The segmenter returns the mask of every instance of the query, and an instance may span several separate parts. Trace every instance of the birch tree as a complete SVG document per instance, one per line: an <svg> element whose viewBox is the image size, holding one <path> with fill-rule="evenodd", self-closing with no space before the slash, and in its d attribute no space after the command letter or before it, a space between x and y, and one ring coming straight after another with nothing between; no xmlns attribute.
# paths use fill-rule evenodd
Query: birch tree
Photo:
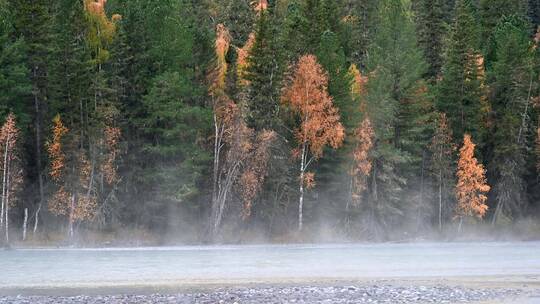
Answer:
<svg viewBox="0 0 540 304"><path fill-rule="evenodd" d="M328 95L328 77L314 55L305 55L299 59L291 82L285 89L282 99L283 103L287 106L297 115L300 122L295 131L295 136L298 146L293 152L293 156L300 159L298 219L298 230L301 231L303 227L303 209L305 189L314 187L314 173L307 171L313 162L323 156L323 151L326 146L336 149L342 145L345 135L345 131L340 121L338 110L334 107L332 98Z"/></svg>
<svg viewBox="0 0 540 304"><path fill-rule="evenodd" d="M0 225L2 224L5 234L5 243L9 246L9 215L10 209L15 203L17 198L16 196L20 188L22 181L22 168L18 152L18 144L20 132L16 125L16 120L14 115L10 113L0 130L0 151L2 158L0 162L2 170L2 195L0 217Z"/></svg>

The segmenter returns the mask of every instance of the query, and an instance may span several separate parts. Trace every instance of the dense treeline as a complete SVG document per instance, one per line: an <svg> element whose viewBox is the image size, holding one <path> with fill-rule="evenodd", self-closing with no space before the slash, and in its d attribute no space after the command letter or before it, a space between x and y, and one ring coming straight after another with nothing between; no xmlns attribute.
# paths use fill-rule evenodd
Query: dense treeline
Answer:
<svg viewBox="0 0 540 304"><path fill-rule="evenodd" d="M162 240L169 238L187 241L240 241L262 236L268 239L301 240L329 231L346 238L378 240L424 234L428 230L446 231L476 222L507 230L518 220L538 214L540 158L540 2L533 0L203 0L0 0L0 121L4 124L0 136L3 232L22 230L35 240L45 240L56 235L114 234L120 231L147 231Z"/></svg>

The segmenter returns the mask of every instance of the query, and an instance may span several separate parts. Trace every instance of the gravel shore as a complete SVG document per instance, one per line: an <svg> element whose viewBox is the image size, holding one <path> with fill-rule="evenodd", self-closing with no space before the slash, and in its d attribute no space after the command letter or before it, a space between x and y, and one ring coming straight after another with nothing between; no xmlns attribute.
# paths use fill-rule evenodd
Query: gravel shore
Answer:
<svg viewBox="0 0 540 304"><path fill-rule="evenodd" d="M206 292L171 294L133 295L94 296L55 297L47 296L28 296L0 297L0 304L129 304L171 304L175 303L228 304L255 304L278 303L379 303L406 304L429 303L471 303L487 301L508 299L521 295L523 291L516 289L473 289L458 287L450 287L441 285L435 286L407 286L374 285L370 286L336 286L328 287L314 286L280 287L226 288Z"/></svg>

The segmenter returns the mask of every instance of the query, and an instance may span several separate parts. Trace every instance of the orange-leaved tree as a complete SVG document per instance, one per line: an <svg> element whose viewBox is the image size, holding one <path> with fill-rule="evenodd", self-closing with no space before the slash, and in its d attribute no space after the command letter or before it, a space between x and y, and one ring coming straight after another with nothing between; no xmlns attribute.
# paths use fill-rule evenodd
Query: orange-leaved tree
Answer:
<svg viewBox="0 0 540 304"><path fill-rule="evenodd" d="M261 13L262 12L268 8L268 0L254 0L256 1L252 1L251 4L253 8L257 13Z"/></svg>
<svg viewBox="0 0 540 304"><path fill-rule="evenodd" d="M486 171L481 163L480 165L474 155L475 149L475 144L473 143L469 134L465 134L463 146L460 150L459 157L457 175L456 195L458 202L456 216L460 218L460 228L463 217L476 217L480 219L484 217L488 209L486 204L487 198L486 194L490 191L490 187L487 183L486 176Z"/></svg>
<svg viewBox="0 0 540 304"><path fill-rule="evenodd" d="M94 218L97 210L97 199L92 190L93 169L83 150L79 148L75 148L71 144L70 154L66 156L66 145L69 144L67 137L69 130L62 121L59 114L53 120L52 135L51 139L46 144L50 162L50 169L49 174L56 187L56 191L50 199L48 203L49 210L54 214L60 216L67 216L68 220L68 234L70 238L74 236L74 222L88 220Z"/></svg>
<svg viewBox="0 0 540 304"><path fill-rule="evenodd" d="M0 130L0 150L1 158L0 162L2 169L2 195L1 208L0 223L6 223L2 225L5 230L5 240L7 245L9 242L9 210L16 198L16 195L22 182L22 167L18 153L18 148L19 130L16 125L16 119L14 114L10 113L7 117L5 122Z"/></svg>
<svg viewBox="0 0 540 304"><path fill-rule="evenodd" d="M294 113L298 116L300 122L295 131L295 135L298 145L293 154L300 159L300 188L298 222L298 229L302 231L303 223L303 206L305 186L308 188L314 186L314 180L312 172L308 174L307 170L312 162L323 155L323 149L327 146L337 149L342 145L345 135L345 131L340 121L338 110L334 107L332 98L328 92L328 76L314 55L305 55L300 58L297 64L290 84L286 87L282 96L282 101Z"/></svg>
<svg viewBox="0 0 540 304"><path fill-rule="evenodd" d="M351 201L353 205L358 206L360 203L362 195L367 188L367 181L372 169L372 160L369 153L373 150L375 133L370 118L366 116L358 127L355 132L356 147L353 151L353 165L350 173L352 178L351 197Z"/></svg>
<svg viewBox="0 0 540 304"><path fill-rule="evenodd" d="M244 220L250 217L252 208L253 202L262 189L266 177L268 172L268 163L270 159L270 147L276 139L276 134L274 131L262 130L254 139L253 148L246 162L244 170L241 175L239 180L240 192L243 202L242 216Z"/></svg>

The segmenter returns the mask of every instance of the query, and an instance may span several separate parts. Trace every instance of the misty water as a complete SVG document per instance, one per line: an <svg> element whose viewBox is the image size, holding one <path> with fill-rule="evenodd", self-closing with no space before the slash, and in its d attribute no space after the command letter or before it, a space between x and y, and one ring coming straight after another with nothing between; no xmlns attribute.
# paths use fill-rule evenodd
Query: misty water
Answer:
<svg viewBox="0 0 540 304"><path fill-rule="evenodd" d="M269 279L339 279L430 277L475 276L540 275L540 242L512 243L429 243L338 245L272 245L238 246L182 247L96 249L25 249L9 251L0 251L0 287L7 288L38 287L58 287L157 284L171 282L200 282L216 280L227 281L243 280L250 281Z"/></svg>

